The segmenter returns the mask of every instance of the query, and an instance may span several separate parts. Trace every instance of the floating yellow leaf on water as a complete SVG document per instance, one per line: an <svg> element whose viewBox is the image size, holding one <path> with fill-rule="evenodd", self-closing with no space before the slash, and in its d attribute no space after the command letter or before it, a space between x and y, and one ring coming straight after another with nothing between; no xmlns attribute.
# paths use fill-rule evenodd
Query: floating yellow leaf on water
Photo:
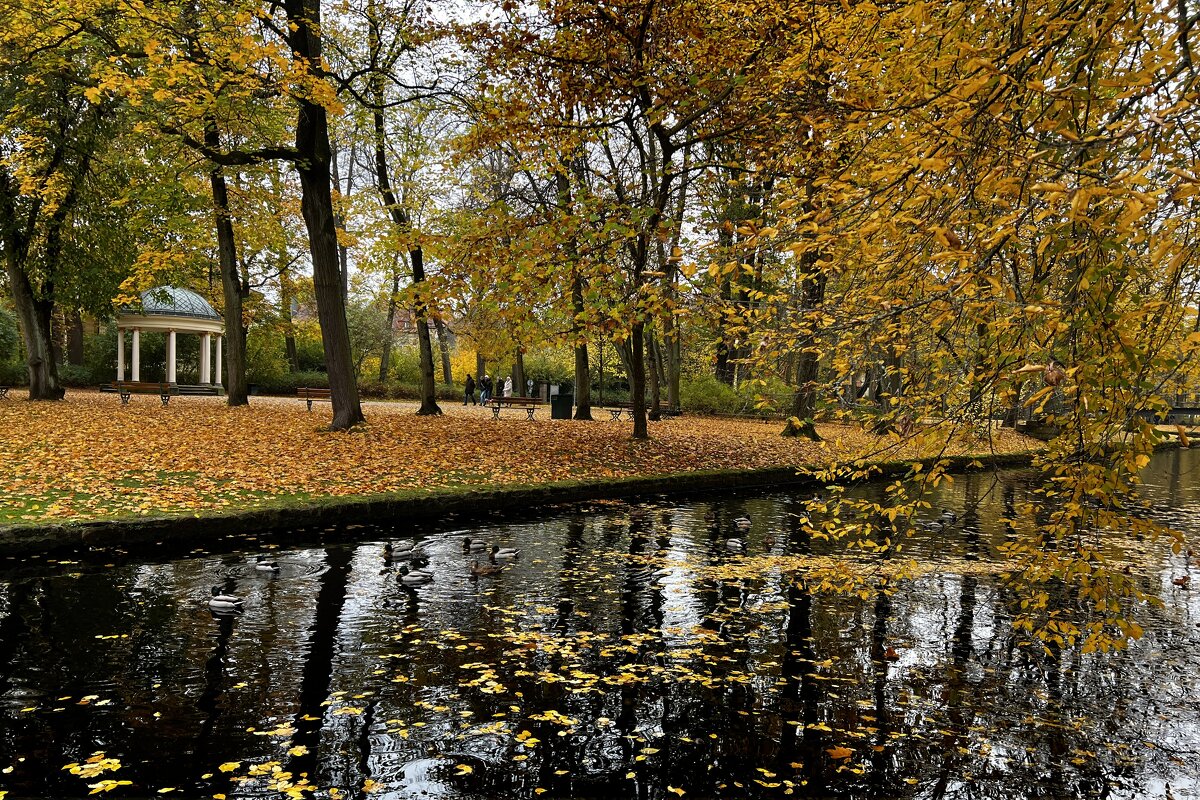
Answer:
<svg viewBox="0 0 1200 800"><path fill-rule="evenodd" d="M309 752L307 747L303 745L298 745L288 749L288 753L293 756L301 756L306 754Z"/></svg>
<svg viewBox="0 0 1200 800"><path fill-rule="evenodd" d="M158 794L164 794L171 793L177 790L173 787L163 787L158 790Z"/></svg>
<svg viewBox="0 0 1200 800"><path fill-rule="evenodd" d="M457 764L457 774L461 776L473 773L473 769L470 765L464 764Z"/></svg>
<svg viewBox="0 0 1200 800"><path fill-rule="evenodd" d="M241 765L241 761L232 761L224 763L219 766L219 771L228 773L238 769Z"/></svg>
<svg viewBox="0 0 1200 800"><path fill-rule="evenodd" d="M834 759L847 759L851 757L854 751L850 748L841 746L827 749L827 753Z"/></svg>
<svg viewBox="0 0 1200 800"><path fill-rule="evenodd" d="M684 789L667 785L667 791L675 794L681 797L687 792Z"/></svg>
<svg viewBox="0 0 1200 800"><path fill-rule="evenodd" d="M369 778L364 781L362 788L364 792L369 793L375 792L382 789L382 785L373 779Z"/></svg>
<svg viewBox="0 0 1200 800"><path fill-rule="evenodd" d="M103 780L96 783L87 785L91 790L88 794L97 794L103 792L109 792L121 786L125 786L132 785L132 781L124 780Z"/></svg>
<svg viewBox="0 0 1200 800"><path fill-rule="evenodd" d="M569 770L556 770L554 774L558 776L561 776L569 774Z"/></svg>

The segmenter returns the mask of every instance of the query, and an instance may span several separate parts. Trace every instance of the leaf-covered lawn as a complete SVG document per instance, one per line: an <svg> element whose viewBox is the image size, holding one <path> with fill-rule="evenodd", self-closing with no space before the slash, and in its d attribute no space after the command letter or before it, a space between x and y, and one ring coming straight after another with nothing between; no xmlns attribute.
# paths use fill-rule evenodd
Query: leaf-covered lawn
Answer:
<svg viewBox="0 0 1200 800"><path fill-rule="evenodd" d="M16 392L0 405L0 524L48 519L94 518L258 505L272 500L448 488L538 484L563 480L655 475L704 470L816 465L872 453L895 443L846 426L822 426L825 443L779 437L781 424L688 416L652 423L650 442L631 441L631 422L602 419L589 423L548 419L549 408L540 409L533 424L519 411L505 411L497 422L486 409L445 403L443 417L417 417L414 404L365 403L368 425L351 433L326 432L330 408L321 403L309 414L302 402L283 398L252 398L252 406L229 410L218 398L176 398L164 409L155 397L135 397L123 408L115 395L73 392L61 403L28 403ZM1025 449L1028 441L1004 430L992 444L1005 451ZM894 448L885 457L918 455L913 446Z"/></svg>

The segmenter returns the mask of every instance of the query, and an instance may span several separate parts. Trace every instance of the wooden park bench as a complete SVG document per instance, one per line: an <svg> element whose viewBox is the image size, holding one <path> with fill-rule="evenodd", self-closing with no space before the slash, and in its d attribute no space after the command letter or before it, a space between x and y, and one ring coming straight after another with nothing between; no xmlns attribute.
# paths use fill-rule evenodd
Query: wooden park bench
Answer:
<svg viewBox="0 0 1200 800"><path fill-rule="evenodd" d="M521 408L526 411L528 420L532 421L537 408L545 404L540 398L511 396L513 397L496 397L489 399L488 404L492 411L494 419L499 419L500 411L502 407L515 408Z"/></svg>
<svg viewBox="0 0 1200 800"><path fill-rule="evenodd" d="M308 412L312 411L313 402L331 402L331 390L326 388L316 388L302 387L297 389L297 398L306 402Z"/></svg>
<svg viewBox="0 0 1200 800"><path fill-rule="evenodd" d="M132 395L137 394L158 395L164 407L168 406L170 397L179 394L178 384L166 382L120 381L115 381L112 385L114 391L119 394L122 405L127 405Z"/></svg>
<svg viewBox="0 0 1200 800"><path fill-rule="evenodd" d="M633 418L633 402L625 401L604 402L600 407L607 409L610 413L613 420L620 419L622 412L627 412L629 418ZM674 417L675 413L667 403L660 403L659 408L660 414ZM649 413L650 407L649 402L647 405L647 410Z"/></svg>

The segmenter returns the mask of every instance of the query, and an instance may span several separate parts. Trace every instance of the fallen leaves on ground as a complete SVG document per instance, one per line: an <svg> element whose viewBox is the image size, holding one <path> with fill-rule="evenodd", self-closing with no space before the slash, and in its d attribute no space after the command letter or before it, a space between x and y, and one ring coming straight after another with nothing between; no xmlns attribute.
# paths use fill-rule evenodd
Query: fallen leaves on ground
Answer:
<svg viewBox="0 0 1200 800"><path fill-rule="evenodd" d="M443 417L416 417L413 403L366 403L367 425L351 433L325 431L329 413L306 412L304 403L289 398L253 398L249 407L229 408L218 398L177 397L164 409L155 398L137 397L126 407L114 395L74 391L60 403L30 403L11 396L0 404L0 522L82 519L248 507L287 497L332 497L464 487L484 488L542 484L571 479L597 480L709 470L816 466L874 453L889 441L848 426L823 426L824 443L779 437L781 423L685 416L652 423L650 441L633 441L630 421L526 420L523 415L493 420L488 409L447 405ZM1001 450L1024 450L1026 441L1005 430L998 441ZM902 446L887 453L887 458L916 457L915 448Z"/></svg>

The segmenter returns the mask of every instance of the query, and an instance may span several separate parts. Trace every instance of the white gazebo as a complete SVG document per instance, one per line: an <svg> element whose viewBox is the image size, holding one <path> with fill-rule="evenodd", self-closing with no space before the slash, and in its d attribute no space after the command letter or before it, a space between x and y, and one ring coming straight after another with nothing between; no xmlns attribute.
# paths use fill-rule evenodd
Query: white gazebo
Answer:
<svg viewBox="0 0 1200 800"><path fill-rule="evenodd" d="M176 383L176 333L198 334L201 339L199 373L200 386L219 394L222 386L222 341L224 329L223 319L203 297L188 289L170 286L160 286L141 293L141 309L128 308L117 314L117 380L126 380L125 335L126 330L132 331L131 370L129 380L140 381L140 336L143 331L165 332L167 336L166 353L167 372L166 382ZM212 350L215 337L215 376L212 368Z"/></svg>

